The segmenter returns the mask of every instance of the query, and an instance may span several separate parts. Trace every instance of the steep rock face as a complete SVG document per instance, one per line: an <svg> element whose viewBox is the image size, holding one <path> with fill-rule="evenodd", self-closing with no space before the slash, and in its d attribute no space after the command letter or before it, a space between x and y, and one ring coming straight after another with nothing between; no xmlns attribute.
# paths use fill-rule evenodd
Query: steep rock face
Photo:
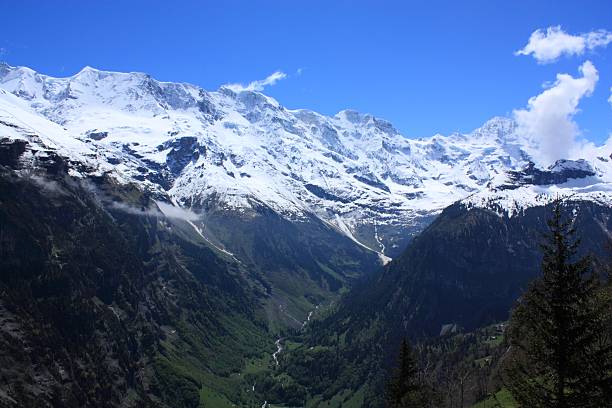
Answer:
<svg viewBox="0 0 612 408"><path fill-rule="evenodd" d="M50 162L38 164L37 171L21 175L19 170L0 164L0 374L0 405L10 407L109 407L113 406L198 407L202 387L216 388L230 372L240 371L247 355L266 353L273 341L267 337L264 316L258 305L264 289L235 262L208 245L183 221L166 217L149 197L133 185L118 185L106 177L76 180Z"/></svg>
<svg viewBox="0 0 612 408"><path fill-rule="evenodd" d="M142 318L137 308L142 298L144 272L134 256L125 250L126 243L120 233L107 229L112 226L101 213L89 212L88 206L75 201L51 200L51 205L46 203L47 197L37 194L38 185L20 182L4 172L0 185L2 240L1 280L2 288L2 354L7 400L18 406L34 405L37 395L41 396L40 406L62 401L69 406L90 405L116 405L123 399L128 388L142 394L143 386L139 367L144 366L145 350L159 334L154 326L141 323L126 328L113 313L113 306L128 320L135 322ZM49 189L59 188L59 184L47 183Z"/></svg>
<svg viewBox="0 0 612 408"><path fill-rule="evenodd" d="M582 179L596 175L594 169L583 159L577 161L567 160L559 160L555 163L545 170L538 169L532 161L524 168L520 170L508 172L510 184L499 187L502 188L514 189L524 185L543 185L562 184L567 182L572 179Z"/></svg>

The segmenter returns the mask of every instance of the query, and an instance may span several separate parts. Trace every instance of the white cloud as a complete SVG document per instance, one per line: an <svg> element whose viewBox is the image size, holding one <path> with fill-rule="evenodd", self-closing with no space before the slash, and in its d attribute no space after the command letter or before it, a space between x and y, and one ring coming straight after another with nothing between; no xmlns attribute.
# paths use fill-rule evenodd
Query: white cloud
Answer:
<svg viewBox="0 0 612 408"><path fill-rule="evenodd" d="M542 164L549 164L560 158L567 158L571 151L576 149L576 136L581 132L573 119L574 115L579 111L578 106L581 99L591 95L599 78L597 70L590 61L586 61L579 68L582 77L575 78L568 74L557 74L556 81L541 93L529 99L527 109L514 110L514 117L517 122L519 133L535 142L538 146L537 151L530 152L535 160Z"/></svg>
<svg viewBox="0 0 612 408"><path fill-rule="evenodd" d="M251 82L247 85L237 84L227 84L222 86L235 92L248 91L263 91L266 86L270 86L274 85L279 81L283 79L287 78L287 74L281 71L276 71L264 79Z"/></svg>
<svg viewBox="0 0 612 408"><path fill-rule="evenodd" d="M610 91L611 94L608 100L608 101L612 106L612 88L611 86Z"/></svg>
<svg viewBox="0 0 612 408"><path fill-rule="evenodd" d="M532 33L526 46L522 49L517 51L514 55L531 55L540 63L548 63L556 61L561 55L581 55L587 50L592 50L598 47L604 47L612 42L612 32L605 30L599 30L577 35L572 35L564 32L560 26L551 26L544 31L540 28Z"/></svg>
<svg viewBox="0 0 612 408"><path fill-rule="evenodd" d="M38 186L42 191L51 195L66 195L67 193L61 186L58 182L41 176L32 174L33 175L29 175L29 180Z"/></svg>
<svg viewBox="0 0 612 408"><path fill-rule="evenodd" d="M607 140L603 144L599 145L587 140L583 140L576 144L576 145L572 151L574 158L583 158L593 160L597 158L602 158L606 159L611 158L612 146L612 133L610 133Z"/></svg>
<svg viewBox="0 0 612 408"><path fill-rule="evenodd" d="M178 219L186 221L197 221L200 217L192 211L176 206L159 201L156 201L157 208L154 207L150 208L140 208L121 202L114 202L110 203L110 207L116 210L124 212L129 214L141 216L146 216L159 217L163 216L167 218Z"/></svg>
<svg viewBox="0 0 612 408"><path fill-rule="evenodd" d="M195 213L187 209L186 209L159 201L155 202L159 208L166 217L170 218L174 218L181 219L187 221L197 221L200 217Z"/></svg>

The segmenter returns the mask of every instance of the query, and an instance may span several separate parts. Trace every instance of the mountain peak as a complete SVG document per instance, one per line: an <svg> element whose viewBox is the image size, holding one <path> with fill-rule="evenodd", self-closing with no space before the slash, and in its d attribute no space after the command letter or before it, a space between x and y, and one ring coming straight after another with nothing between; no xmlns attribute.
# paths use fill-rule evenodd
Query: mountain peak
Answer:
<svg viewBox="0 0 612 408"><path fill-rule="evenodd" d="M18 73L21 75L29 75L29 76L37 74L37 72L30 68L25 66L13 66L5 62L0 62L0 77L8 74L14 72Z"/></svg>
<svg viewBox="0 0 612 408"><path fill-rule="evenodd" d="M478 138L485 139L499 140L503 142L514 139L516 136L516 130L517 126L515 121L509 118L500 116L496 116L488 120L481 126L473 131L472 135Z"/></svg>
<svg viewBox="0 0 612 408"><path fill-rule="evenodd" d="M338 112L334 117L339 119L344 120L355 125L365 125L376 120L383 121L377 118L373 115L369 113L364 113L351 109L346 109Z"/></svg>
<svg viewBox="0 0 612 408"><path fill-rule="evenodd" d="M347 120L349 122L354 124L359 123L363 121L364 115L359 112L355 110L350 109L346 109L338 112L338 113L334 116L338 118Z"/></svg>
<svg viewBox="0 0 612 408"><path fill-rule="evenodd" d="M77 74L77 75L82 73L91 72L97 72L101 71L88 65L85 65Z"/></svg>
<svg viewBox="0 0 612 408"><path fill-rule="evenodd" d="M110 78L123 80L128 79L134 78L140 80L145 79L154 80L149 74L141 72L126 72L103 70L86 65L78 72L70 77L65 78L68 79L75 79L85 77L93 81L100 79ZM52 78L55 79L63 79L61 78Z"/></svg>
<svg viewBox="0 0 612 408"><path fill-rule="evenodd" d="M350 109L342 110L335 115L334 118L345 123L349 123L354 126L372 128L388 134L400 134L393 126L392 123L384 119L379 118L369 113L363 113Z"/></svg>

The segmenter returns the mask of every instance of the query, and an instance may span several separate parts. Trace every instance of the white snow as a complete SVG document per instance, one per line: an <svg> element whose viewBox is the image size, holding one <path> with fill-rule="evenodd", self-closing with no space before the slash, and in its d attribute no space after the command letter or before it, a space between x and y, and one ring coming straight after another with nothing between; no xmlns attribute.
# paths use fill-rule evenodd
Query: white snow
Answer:
<svg viewBox="0 0 612 408"><path fill-rule="evenodd" d="M19 129L0 124L1 137L23 138L55 150L76 162L86 163L92 172L109 173L122 182L135 182L189 207L214 205L246 213L255 205L266 205L286 218L298 221L311 214L334 225L354 241L356 228L363 225L381 225L409 226L419 216L438 212L455 201L466 199L470 205L485 205L493 198L508 208L523 208L545 191L556 193L549 187L525 187L500 193L494 188L507 182L507 171L521 169L529 159L530 142L516 135L516 125L511 119L495 117L471 133L416 139L404 138L388 121L353 111L342 111L331 118L308 110L287 110L273 99L258 92L235 92L225 87L211 93L193 85L157 81L145 74L108 72L87 67L71 77L53 78L26 68L0 64L0 122L18 125ZM565 192L576 191L589 200L609 196L612 177L611 152L593 149L593 157L584 157L583 165L594 169L598 175L585 186L558 186ZM171 145L185 137L195 138L199 152L185 151L177 173L169 177L170 190L142 177L141 169L157 174L177 153ZM385 239L373 227L380 250L384 256ZM89 137L90 132L107 132L107 136L96 141ZM39 143L32 140L32 133L40 138Z"/></svg>
<svg viewBox="0 0 612 408"><path fill-rule="evenodd" d="M578 183L572 182L557 185L537 186L530 185L511 190L505 190L493 192L489 191L483 191L473 195L461 201L461 203L469 208L474 207L487 208L495 211L501 216L506 215L510 217L521 214L524 210L530 207L545 205L550 203L557 198L566 198L577 201L591 201L606 206L612 207L612 184L608 183L595 183L588 185L582 186Z"/></svg>

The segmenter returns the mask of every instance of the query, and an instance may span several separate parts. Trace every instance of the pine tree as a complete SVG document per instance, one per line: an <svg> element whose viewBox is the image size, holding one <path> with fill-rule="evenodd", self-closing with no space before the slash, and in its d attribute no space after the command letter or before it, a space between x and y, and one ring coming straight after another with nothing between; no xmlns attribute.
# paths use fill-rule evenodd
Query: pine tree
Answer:
<svg viewBox="0 0 612 408"><path fill-rule="evenodd" d="M401 343L397 366L394 370L391 378L387 384L386 396L387 406L391 408L421 408L429 406L430 392L429 387L423 383L419 377L419 370L418 363L413 350L409 342L404 338Z"/></svg>
<svg viewBox="0 0 612 408"><path fill-rule="evenodd" d="M521 406L554 408L597 407L612 406L612 353L608 310L610 306L605 299L605 292L597 276L590 271L590 260L585 257L577 259L576 255L579 244L572 222L563 219L563 203L558 198L553 205L553 215L548 222L549 230L543 246L542 275L532 283L513 313L509 329L511 352L505 372L505 383Z"/></svg>

